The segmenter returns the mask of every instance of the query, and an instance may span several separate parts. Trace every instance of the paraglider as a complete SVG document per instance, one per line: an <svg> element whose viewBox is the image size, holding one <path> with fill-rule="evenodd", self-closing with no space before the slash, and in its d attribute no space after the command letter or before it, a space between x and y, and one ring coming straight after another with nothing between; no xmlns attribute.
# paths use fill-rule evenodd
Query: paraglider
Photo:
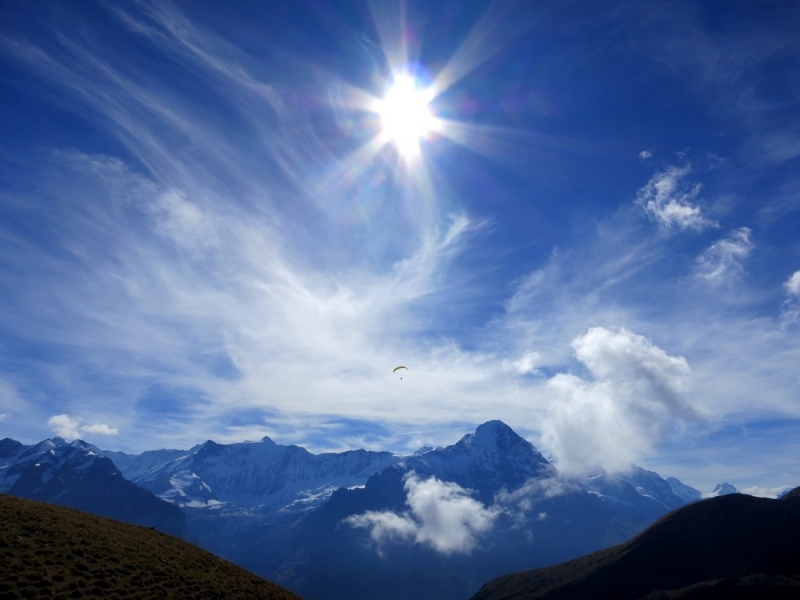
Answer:
<svg viewBox="0 0 800 600"><path fill-rule="evenodd" d="M408 370L406 366L401 365L396 367L395 367L392 372L394 373L402 369ZM400 379L402 380L402 376Z"/></svg>

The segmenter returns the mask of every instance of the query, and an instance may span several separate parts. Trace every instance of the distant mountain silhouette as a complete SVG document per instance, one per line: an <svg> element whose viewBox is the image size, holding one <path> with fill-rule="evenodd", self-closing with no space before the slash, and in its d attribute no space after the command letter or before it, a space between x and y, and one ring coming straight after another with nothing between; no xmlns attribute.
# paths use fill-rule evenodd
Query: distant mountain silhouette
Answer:
<svg viewBox="0 0 800 600"><path fill-rule="evenodd" d="M300 600L298 596L247 571L177 538L143 527L125 524L66 508L0 494L0 598L212 598L220 600L231 598L259 598L267 600Z"/></svg>
<svg viewBox="0 0 800 600"><path fill-rule="evenodd" d="M484 585L471 600L574 600L605 599L625 600L671 598L699 600L715 599L800 598L800 487L778 500L753 497L741 494L731 494L693 503L666 515L633 539L620 545L554 566L503 576Z"/></svg>

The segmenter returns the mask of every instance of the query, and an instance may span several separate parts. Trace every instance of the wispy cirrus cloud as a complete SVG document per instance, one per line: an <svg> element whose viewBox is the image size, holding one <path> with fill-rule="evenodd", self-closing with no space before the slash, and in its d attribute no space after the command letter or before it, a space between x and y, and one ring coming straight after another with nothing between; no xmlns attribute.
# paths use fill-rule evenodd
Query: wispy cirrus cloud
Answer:
<svg viewBox="0 0 800 600"><path fill-rule="evenodd" d="M785 293L785 298L782 304L781 311L781 315L785 323L794 323L800 321L800 270L793 273L784 283L783 286Z"/></svg>
<svg viewBox="0 0 800 600"><path fill-rule="evenodd" d="M726 237L712 243L697 259L696 277L712 285L717 286L738 279L744 272L744 262L756 245L751 240L751 230L745 226L732 231Z"/></svg>
<svg viewBox="0 0 800 600"><path fill-rule="evenodd" d="M150 8L149 18L117 8L114 15L156 50L180 63L191 62L196 85L207 88L229 114L223 125L202 112L204 107L174 92L169 83L131 66L117 49L95 47L96 39L79 44L66 32L47 43L4 38L5 49L29 69L88 109L89 118L123 144L132 156L126 159L71 150L49 152L38 165L25 166L39 174L35 188L24 194L5 191L5 208L58 233L47 239L6 229L1 261L28 269L28 277L11 283L8 327L33 344L73 348L52 363L29 363L25 366L65 398L87 394L106 397L125 423L125 432L148 429L170 437L177 433L167 421L148 426L155 383L163 404L183 407L185 444L193 444L203 427L216 428L215 415L231 406L266 408L287 422L312 412L322 423L336 416L386 419L391 401L374 402L387 393L387 374L398 361L430 365L421 379L408 378L406 388L419 387L411 403L428 404L444 387L456 396L480 373L500 372L479 356L465 353L449 340L426 341L443 310L452 313L459 294L448 275L457 270L466 239L482 229L481 221L438 205L435 196L419 194L402 201L380 186L354 194L355 182L326 185L331 158L323 140L309 128L308 111L290 111L277 120L284 99L240 64L243 56L218 38L194 26L169 7ZM254 153L231 142L241 131L257 132ZM392 174L377 160L374 173L363 173L365 179ZM388 396L406 396L412 391L391 386ZM68 402L51 406L50 412L72 411ZM332 409L329 398L348 398ZM24 313L10 307L26 304Z"/></svg>

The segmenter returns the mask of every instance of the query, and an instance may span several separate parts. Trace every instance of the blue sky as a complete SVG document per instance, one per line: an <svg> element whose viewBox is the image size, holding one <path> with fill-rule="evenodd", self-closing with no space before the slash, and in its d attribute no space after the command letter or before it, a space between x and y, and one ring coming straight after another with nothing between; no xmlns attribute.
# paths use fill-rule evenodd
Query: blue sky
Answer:
<svg viewBox="0 0 800 600"><path fill-rule="evenodd" d="M70 2L40 5L11 0L0 11L0 435L33 442L56 433L131 452L264 437L321 451L362 447L400 451L453 442L485 420L501 418L573 474L598 466L620 470L632 461L708 491L719 480L766 490L800 483L800 61L800 6L793 2L371 2L238 2L234 10L209 2ZM381 101L406 76L426 100L430 127L406 148L390 135ZM392 368L407 365L402 381Z"/></svg>

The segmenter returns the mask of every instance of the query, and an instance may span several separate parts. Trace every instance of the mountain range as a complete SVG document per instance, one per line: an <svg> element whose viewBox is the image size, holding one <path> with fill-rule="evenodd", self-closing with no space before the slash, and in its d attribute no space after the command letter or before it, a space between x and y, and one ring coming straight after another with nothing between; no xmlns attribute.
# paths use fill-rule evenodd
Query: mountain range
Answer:
<svg viewBox="0 0 800 600"><path fill-rule="evenodd" d="M552 564L625 541L668 512L700 498L700 492L676 480L633 466L624 474L596 472L583 479L566 478L530 444L501 421L490 421L446 448L425 448L410 456L360 450L338 453L313 454L297 446L282 446L265 437L261 441L221 445L210 440L187 450L155 450L136 455L104 451L78 440L72 443L56 438L29 447L9 439L0 441L0 491L66 505L185 536L212 552L313 600L392 598L467 598L485 582L508 572ZM155 521L173 514L175 521Z"/></svg>

